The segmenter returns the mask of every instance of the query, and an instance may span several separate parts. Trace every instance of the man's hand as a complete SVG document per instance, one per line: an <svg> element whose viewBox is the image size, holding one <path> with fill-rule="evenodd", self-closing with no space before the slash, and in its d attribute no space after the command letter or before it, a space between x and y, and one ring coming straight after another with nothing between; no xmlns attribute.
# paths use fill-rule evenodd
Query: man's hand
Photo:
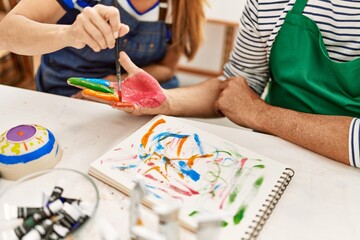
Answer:
<svg viewBox="0 0 360 240"><path fill-rule="evenodd" d="M125 52L120 52L120 63L128 73L128 77L122 82L121 101L112 103L112 107L131 113L135 115L150 115L161 114L165 113L168 108L168 103L166 95L157 80L149 74L136 66L130 59Z"/></svg>
<svg viewBox="0 0 360 240"><path fill-rule="evenodd" d="M98 52L103 49L109 48L113 48L115 45L115 39L126 34L129 30L128 26L120 23L120 19L119 10L114 7L110 6L106 6L99 4L93 7L87 7L83 9L82 13L78 15L75 22L71 26L69 30L72 37L68 39L73 42L70 45L78 49L83 48L86 44L96 52Z"/></svg>
<svg viewBox="0 0 360 240"><path fill-rule="evenodd" d="M257 119L258 115L264 112L266 108L267 104L249 87L245 79L241 77L235 77L225 80L221 85L221 92L218 99L215 103L215 107L220 110L222 114L223 114L236 124L254 129L256 129Z"/></svg>

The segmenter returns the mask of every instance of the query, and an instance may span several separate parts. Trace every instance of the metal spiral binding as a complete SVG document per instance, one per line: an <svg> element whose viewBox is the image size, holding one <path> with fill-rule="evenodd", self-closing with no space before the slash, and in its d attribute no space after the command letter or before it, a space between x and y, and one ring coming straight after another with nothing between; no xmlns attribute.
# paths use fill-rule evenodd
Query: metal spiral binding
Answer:
<svg viewBox="0 0 360 240"><path fill-rule="evenodd" d="M265 202L262 206L263 208L259 210L258 214L256 214L256 219L252 221L253 225L249 226L248 231L245 232L245 236L242 237L241 240L252 240L256 239L261 230L263 226L266 222L275 207L282 195L288 185L290 181L294 175L294 171L290 168L286 168L277 183L271 191L271 192Z"/></svg>

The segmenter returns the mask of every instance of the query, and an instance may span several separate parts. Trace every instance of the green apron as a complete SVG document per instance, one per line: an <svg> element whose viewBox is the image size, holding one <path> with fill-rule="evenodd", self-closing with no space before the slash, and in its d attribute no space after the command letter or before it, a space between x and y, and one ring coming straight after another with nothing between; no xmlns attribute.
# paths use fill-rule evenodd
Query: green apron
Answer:
<svg viewBox="0 0 360 240"><path fill-rule="evenodd" d="M269 66L271 79L266 100L269 104L302 112L331 115L338 115L360 117L360 58L347 62L335 62L330 59L324 44L321 33L316 24L311 19L301 14L308 0L297 0L292 10L288 13L282 26L278 33L271 50L269 62Z"/></svg>

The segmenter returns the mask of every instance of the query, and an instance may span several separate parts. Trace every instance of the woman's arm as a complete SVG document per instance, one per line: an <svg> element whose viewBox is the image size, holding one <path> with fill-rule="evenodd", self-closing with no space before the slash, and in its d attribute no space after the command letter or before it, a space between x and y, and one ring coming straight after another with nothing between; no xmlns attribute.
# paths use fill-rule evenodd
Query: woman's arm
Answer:
<svg viewBox="0 0 360 240"><path fill-rule="evenodd" d="M86 7L81 14L78 15L75 22L71 25L59 25L55 24L65 13L65 11L56 0L50 0L46 1L40 0L22 0L6 16L0 23L0 48L9 50L18 54L31 55L42 54L52 52L60 49L66 47L82 48L86 45L90 46L94 51L99 51L102 49L115 47L115 39L119 35L123 35L128 31L128 27L120 24L119 11L113 7L104 6L99 4L94 7Z"/></svg>
<svg viewBox="0 0 360 240"><path fill-rule="evenodd" d="M175 49L175 47L168 47L167 50L165 57L159 62L158 63L154 63L145 67L142 68L151 75L161 83L169 80L173 77L180 58L180 52Z"/></svg>

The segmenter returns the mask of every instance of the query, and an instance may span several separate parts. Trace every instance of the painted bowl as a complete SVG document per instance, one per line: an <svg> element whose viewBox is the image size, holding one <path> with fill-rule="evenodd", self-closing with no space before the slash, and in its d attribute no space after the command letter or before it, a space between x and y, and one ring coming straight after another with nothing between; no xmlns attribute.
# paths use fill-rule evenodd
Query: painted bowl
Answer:
<svg viewBox="0 0 360 240"><path fill-rule="evenodd" d="M62 149L51 131L44 127L34 124L29 125L18 125L6 131L0 135L0 173L2 178L9 180L16 180L28 174L38 171L52 168L60 161L62 154Z"/></svg>

